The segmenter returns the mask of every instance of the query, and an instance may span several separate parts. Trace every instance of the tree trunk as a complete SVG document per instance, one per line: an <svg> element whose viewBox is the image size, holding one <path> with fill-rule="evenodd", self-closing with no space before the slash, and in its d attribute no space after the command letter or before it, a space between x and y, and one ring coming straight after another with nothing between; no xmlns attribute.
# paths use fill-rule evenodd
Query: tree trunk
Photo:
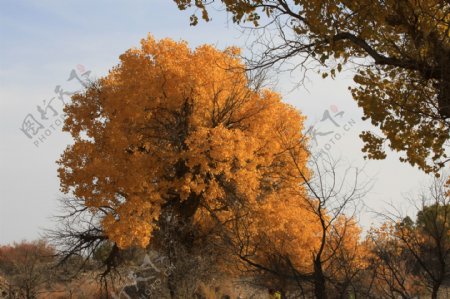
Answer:
<svg viewBox="0 0 450 299"><path fill-rule="evenodd" d="M325 277L323 273L321 262L321 261L316 259L314 262L314 292L316 299L327 299L326 286Z"/></svg>
<svg viewBox="0 0 450 299"><path fill-rule="evenodd" d="M172 299L176 299L176 287L173 275L174 274L170 273L167 279L169 292L170 294L170 298Z"/></svg>
<svg viewBox="0 0 450 299"><path fill-rule="evenodd" d="M175 299L177 298L177 294L176 289L177 288L176 283L176 279L174 276L174 272L172 271L171 270L167 278L167 286L169 290L170 296L171 299ZM178 242L173 242L169 241L168 244L168 256L170 265L175 265L176 263L177 258L175 248L174 248Z"/></svg>
<svg viewBox="0 0 450 299"><path fill-rule="evenodd" d="M439 285L434 285L432 290L431 299L438 299Z"/></svg>
<svg viewBox="0 0 450 299"><path fill-rule="evenodd" d="M438 108L440 116L444 119L450 118L450 82L446 79L450 77L448 74L447 78L442 78L438 85L439 89L438 96Z"/></svg>

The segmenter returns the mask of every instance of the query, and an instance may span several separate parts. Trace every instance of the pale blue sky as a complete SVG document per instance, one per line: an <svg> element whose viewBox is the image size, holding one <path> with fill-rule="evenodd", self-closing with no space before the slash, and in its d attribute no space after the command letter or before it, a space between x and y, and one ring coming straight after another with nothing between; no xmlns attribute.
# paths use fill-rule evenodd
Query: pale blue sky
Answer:
<svg viewBox="0 0 450 299"><path fill-rule="evenodd" d="M140 39L151 33L157 38L170 37L176 40L184 39L193 47L203 43L213 44L220 48L232 45L245 46L245 38L238 29L228 21L226 13L213 14L213 22L206 24L202 22L196 27L189 27L189 12L180 12L171 0L99 1L38 1L0 0L0 117L1 121L0 134L0 244L39 237L40 229L53 225L49 217L56 213L57 199L60 195L55 162L71 139L66 134L54 130L38 148L19 129L26 115L30 113L40 117L35 107L55 96L54 91L56 84L72 91L77 88L73 81L67 82L70 71L81 64L96 77L104 76L118 61L118 56L130 47L138 46ZM307 87L309 91L301 88L289 93L294 79L286 75L280 76L276 89L284 94L286 101L300 108L309 118L308 123L319 122L324 110L334 105L345 114L341 121L355 120L355 124L347 133L330 126L321 128L328 130L333 129L346 135L335 143L331 151L356 166L364 165L360 149L362 144L358 137L360 130L371 126L360 120L361 112L352 100L347 88L351 81L351 73L345 73L335 80L323 80L312 73ZM427 176L407 165L398 162L395 154L385 161L368 161L366 167L367 176L375 177L373 189L366 199L366 204L381 210L384 201L393 201L397 206L407 208L401 193L414 192ZM363 213L361 222L367 227L372 221L371 214ZM328 142L325 136L317 140L322 148Z"/></svg>

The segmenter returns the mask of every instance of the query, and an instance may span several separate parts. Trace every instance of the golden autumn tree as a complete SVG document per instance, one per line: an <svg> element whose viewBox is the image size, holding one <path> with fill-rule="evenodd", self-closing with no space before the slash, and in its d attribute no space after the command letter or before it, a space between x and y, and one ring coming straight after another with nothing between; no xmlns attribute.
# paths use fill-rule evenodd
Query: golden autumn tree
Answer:
<svg viewBox="0 0 450 299"><path fill-rule="evenodd" d="M362 233L362 229L358 224L355 219L340 215L335 224L329 235L330 235L326 250L326 254L324 259L325 263L325 270L329 278L333 292L341 298L352 295L358 297L364 297L368 286L364 284L364 276L369 265L371 254L370 249L367 242L361 237Z"/></svg>
<svg viewBox="0 0 450 299"><path fill-rule="evenodd" d="M307 208L301 198L292 198L287 205L279 205L275 208L267 207L263 209L264 217L259 217L242 225L238 235L237 255L243 262L242 270L247 279L253 279L253 283L269 288L273 288L279 290L283 296L311 297L318 298L333 298L346 295L356 286L360 286L361 275L367 267L368 248L360 237L361 230L354 220L341 215L334 223L326 228L326 239L322 240L323 227L316 214ZM327 222L331 220L332 216L328 214L323 217Z"/></svg>
<svg viewBox="0 0 450 299"><path fill-rule="evenodd" d="M210 20L209 10L215 8L225 8L235 23L253 25L255 29L261 29L261 38L256 41L257 48L263 48L262 52L257 53L254 67L263 68L272 66L294 57L299 58L305 70L311 67L313 60L326 78L329 73L333 77L347 65L356 69L354 80L357 85L351 88L352 95L364 112L364 119L368 119L381 130L382 136L367 131L360 134L365 144L363 150L369 158L381 159L385 157L385 145L406 155L400 160L416 165L427 172L439 170L446 163L445 144L449 137L450 121L450 2L446 0L352 0L337 1L329 0L298 0L294 1L280 0L233 0L209 1L173 0L181 10L195 6L205 20ZM191 17L191 25L197 24L198 17L194 13ZM277 32L271 36L265 36L271 32Z"/></svg>
<svg viewBox="0 0 450 299"><path fill-rule="evenodd" d="M276 197L253 208L251 213L241 209L229 237L235 247L236 255L242 261L247 278L254 277L254 283L279 290L284 297L287 293L296 297L333 298L346 295L359 280L360 273L368 266L364 261L367 254L367 247L360 238L361 231L351 213L358 201L366 192L367 185L361 184L357 168L342 168L342 164L326 155L319 158L310 156L311 167L307 175L301 167L301 162L296 157L295 152L291 152L291 163L297 168L294 173L297 186L278 192ZM246 217L238 217L242 214L251 214Z"/></svg>
<svg viewBox="0 0 450 299"><path fill-rule="evenodd" d="M249 217L243 217L235 222L231 235L234 247L234 254L240 262L236 262L245 279L250 280L255 284L267 288L277 289L284 296L287 292L291 294L312 293L313 274L313 254L319 249L321 242L320 238L321 228L317 217L305 208L304 199L297 196L289 196L280 203L269 201L253 210Z"/></svg>
<svg viewBox="0 0 450 299"><path fill-rule="evenodd" d="M104 236L115 243L119 249L137 245L145 248L151 241L152 235L166 222L189 224L202 220L201 215L206 213L224 221L233 216L231 211L240 206L256 206L274 198L277 192L299 186L294 173L296 169L289 161L293 152L307 173L305 165L308 156L302 141L303 116L292 107L283 103L279 95L269 90L260 90L249 81L237 48L227 48L223 52L205 44L192 51L186 43L165 39L158 41L149 36L141 41L141 47L129 50L120 56L120 63L105 77L99 80L83 92L73 96L72 101L65 109L67 116L64 129L72 135L74 143L67 148L59 160L59 175L63 192L72 194L81 206L98 216Z"/></svg>

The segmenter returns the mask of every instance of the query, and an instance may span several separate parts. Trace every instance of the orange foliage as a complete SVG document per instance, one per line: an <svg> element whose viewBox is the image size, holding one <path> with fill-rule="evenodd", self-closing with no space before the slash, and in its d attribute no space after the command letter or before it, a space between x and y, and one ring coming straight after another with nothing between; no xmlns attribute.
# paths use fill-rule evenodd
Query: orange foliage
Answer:
<svg viewBox="0 0 450 299"><path fill-rule="evenodd" d="M73 97L73 102L64 109L67 115L64 129L71 134L75 141L64 153L59 161L59 175L63 192L72 193L94 212L104 211L102 224L106 234L122 248L134 245L147 246L164 206L170 203L192 203L193 211L185 212L189 218L206 207L211 210L218 209L222 211L221 217L228 217L230 212L222 208L237 202L253 205L269 202L284 210L283 190L298 189L296 170L291 162L291 153L304 166L308 156L303 146L301 133L304 117L292 107L283 103L279 95L269 90L256 90L251 87L236 47L220 51L207 44L191 51L186 43L165 39L157 42L151 36L141 41L141 48L129 50L120 56L120 64L84 92Z"/></svg>

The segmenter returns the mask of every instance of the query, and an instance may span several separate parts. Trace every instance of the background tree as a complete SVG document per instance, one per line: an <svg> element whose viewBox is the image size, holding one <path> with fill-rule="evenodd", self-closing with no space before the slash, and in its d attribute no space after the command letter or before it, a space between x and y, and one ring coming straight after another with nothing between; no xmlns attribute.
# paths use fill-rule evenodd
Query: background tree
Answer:
<svg viewBox="0 0 450 299"><path fill-rule="evenodd" d="M420 277L414 274L413 268L414 260L410 253L401 240L396 237L397 233L395 223L385 223L378 229L370 231L369 235L371 239L370 248L373 255L370 271L373 271L373 275L370 280L372 296L375 298L411 298L422 295L427 292L423 283Z"/></svg>
<svg viewBox="0 0 450 299"><path fill-rule="evenodd" d="M260 34L252 46L254 67L259 68L271 67L292 58L295 67L322 69L325 78L329 73L333 77L349 63L357 69L354 78L356 86L351 89L353 97L364 111L364 119L368 119L383 132L383 137L370 132L364 132L360 135L365 143L363 150L369 158L380 159L385 158L384 143L388 144L390 148L405 154L401 159L428 172L440 169L447 161L445 152L446 142L449 137L450 99L450 2L446 0L351 0L337 1L300 0L296 1L276 0L201 1L185 0L173 0L181 10L194 6L200 11L203 19L210 20L208 11L216 2L218 8L225 8L235 23L252 25ZM191 25L197 24L198 17L194 13L191 17Z"/></svg>
<svg viewBox="0 0 450 299"><path fill-rule="evenodd" d="M409 298L413 295L418 295L426 289L433 299L438 298L439 291L443 285L450 282L450 245L449 240L450 234L449 199L448 182L443 178L435 179L428 191L422 194L419 202L417 218L414 222L407 218L390 216L389 221L375 235L375 251L382 264L382 279L391 292L400 295L405 298Z"/></svg>
<svg viewBox="0 0 450 299"><path fill-rule="evenodd" d="M37 298L40 294L45 292L54 278L51 268L54 264L54 249L41 239L40 241L15 243L12 245L0 246L0 271L6 278L9 284L8 289L9 293L7 297L32 299Z"/></svg>

